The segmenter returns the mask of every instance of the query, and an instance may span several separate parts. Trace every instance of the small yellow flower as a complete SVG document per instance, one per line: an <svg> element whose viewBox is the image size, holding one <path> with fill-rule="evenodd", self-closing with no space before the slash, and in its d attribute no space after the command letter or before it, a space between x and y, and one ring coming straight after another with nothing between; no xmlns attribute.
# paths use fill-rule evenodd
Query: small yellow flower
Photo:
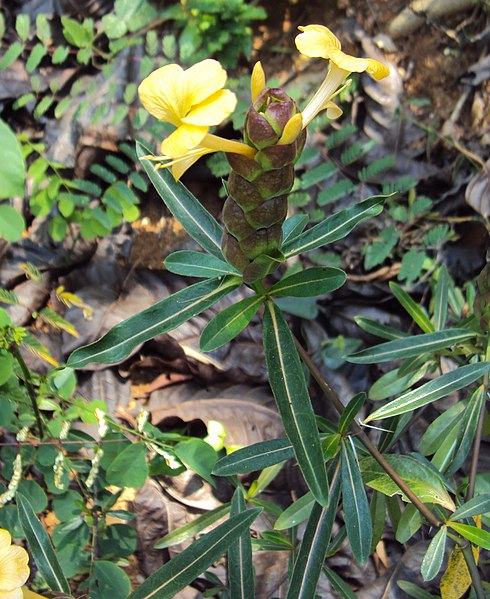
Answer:
<svg viewBox="0 0 490 599"><path fill-rule="evenodd" d="M8 531L0 528L0 599L23 599L22 587L28 579L30 571L28 565L28 554L24 548L11 544L11 536Z"/></svg>
<svg viewBox="0 0 490 599"><path fill-rule="evenodd" d="M163 156L149 156L145 158L163 163L156 168L172 167L173 176L177 179L203 155L217 151L240 153L250 155L251 149L244 144L226 140L208 133L210 127L218 125L228 118L234 110L237 102L235 94L229 90L223 89L227 78L226 72L218 61L207 58L184 71L179 65L173 64L164 66L151 73L140 85L138 90L141 101L146 110L158 119L174 125L177 129L163 140L160 149Z"/></svg>
<svg viewBox="0 0 490 599"><path fill-rule="evenodd" d="M344 88L338 89L352 72L367 72L377 80L381 79L389 75L389 68L374 59L353 57L342 52L340 41L327 27L319 25L310 25L299 28L301 32L296 38L296 46L301 53L310 58L319 57L329 60L329 69L325 79L303 112L303 128L322 110L327 108L327 113L330 118L337 118L343 112L331 100Z"/></svg>

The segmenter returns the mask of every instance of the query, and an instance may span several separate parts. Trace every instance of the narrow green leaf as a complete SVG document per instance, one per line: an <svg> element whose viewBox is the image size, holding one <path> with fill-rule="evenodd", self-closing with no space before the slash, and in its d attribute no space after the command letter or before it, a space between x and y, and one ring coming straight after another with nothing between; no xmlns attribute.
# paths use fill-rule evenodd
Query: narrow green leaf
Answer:
<svg viewBox="0 0 490 599"><path fill-rule="evenodd" d="M420 441L419 448L419 452L425 456L433 455L439 449L442 439L446 438L448 434L457 422L461 420L464 411L467 404L467 401L460 401L453 405L431 422L425 431Z"/></svg>
<svg viewBox="0 0 490 599"><path fill-rule="evenodd" d="M370 509L359 467L350 441L346 439L342 444L342 490L344 518L348 536L354 556L361 565L366 562L370 554L372 541L372 525Z"/></svg>
<svg viewBox="0 0 490 599"><path fill-rule="evenodd" d="M463 465L473 445L481 413L484 408L486 390L484 385L480 385L471 396L461 418L461 429L459 437L459 441L455 450L451 465L447 468L447 475L451 476Z"/></svg>
<svg viewBox="0 0 490 599"><path fill-rule="evenodd" d="M389 340L400 339L408 336L409 334L387 325L384 325L368 318L357 316L353 318L360 328L373 335Z"/></svg>
<svg viewBox="0 0 490 599"><path fill-rule="evenodd" d="M398 587L408 595L416 599L438 599L441 597L438 595L434 595L425 590L421 588L415 584L409 581L403 580L398 580L396 583Z"/></svg>
<svg viewBox="0 0 490 599"><path fill-rule="evenodd" d="M246 298L226 308L211 320L202 332L200 340L200 347L202 351L207 352L212 351L224 345L236 337L241 331L245 329L255 315L265 299L263 296L254 296Z"/></svg>
<svg viewBox="0 0 490 599"><path fill-rule="evenodd" d="M277 530L285 530L297 525L306 520L310 515L315 504L319 505L315 500L311 492L307 492L307 493L295 501L283 511L274 524L274 528Z"/></svg>
<svg viewBox="0 0 490 599"><path fill-rule="evenodd" d="M309 219L308 215L299 213L300 214L295 214L287 219L283 224L283 244L295 238L300 234L301 234L308 223Z"/></svg>
<svg viewBox="0 0 490 599"><path fill-rule="evenodd" d="M21 147L14 132L4 121L0 119L0 137L2 141L0 148L0 199L11 198L17 196L24 196L25 174L26 167L22 152ZM4 208L9 208L13 211L13 207L4 206Z"/></svg>
<svg viewBox="0 0 490 599"><path fill-rule="evenodd" d="M370 507L371 517L373 524L373 536L371 546L371 553L374 552L383 535L386 523L386 513L387 509L386 502L387 504L386 496L380 492L374 491L371 498Z"/></svg>
<svg viewBox="0 0 490 599"><path fill-rule="evenodd" d="M345 433L349 428L352 422L364 404L367 398L366 393L362 392L357 394L351 399L340 417L339 422L338 428L339 434Z"/></svg>
<svg viewBox="0 0 490 599"><path fill-rule="evenodd" d="M411 298L409 294L404 291L400 286L393 282L390 282L389 286L393 294L402 306L412 318L425 333L433 333L435 329L425 310Z"/></svg>
<svg viewBox="0 0 490 599"><path fill-rule="evenodd" d="M447 525L474 544L483 548L490 551L490 534L487 530L480 529L475 526L449 521L448 520Z"/></svg>
<svg viewBox="0 0 490 599"><path fill-rule="evenodd" d="M443 526L438 531L430 543L421 565L421 573L424 581L430 581L437 575L442 565L444 557L447 535L447 527Z"/></svg>
<svg viewBox="0 0 490 599"><path fill-rule="evenodd" d="M142 343L156 336L175 328L184 322L208 308L229 292L238 287L241 281L235 277L231 277L220 280L216 279L203 281L187 287L124 321L115 326L99 340L89 345L79 348L72 353L67 361L67 365L74 368L80 368L91 362L107 364L113 364L128 357L132 350Z"/></svg>
<svg viewBox="0 0 490 599"><path fill-rule="evenodd" d="M231 545L228 551L228 575L230 596L234 599L254 599L255 595L254 590L254 573L252 559L252 546L250 532L247 530L235 541ZM246 511L246 506L243 495L242 490L237 488L233 496L231 506L231 517L238 515Z"/></svg>
<svg viewBox="0 0 490 599"><path fill-rule="evenodd" d="M247 531L260 512L260 509L250 509L231 518L200 538L191 545L160 568L141 585L129 595L127 599L172 599L179 591L190 583L203 572L215 561L223 555L234 541Z"/></svg>
<svg viewBox="0 0 490 599"><path fill-rule="evenodd" d="M396 540L400 543L406 543L421 527L424 521L424 517L413 504L407 504L400 518L396 527Z"/></svg>
<svg viewBox="0 0 490 599"><path fill-rule="evenodd" d="M481 377L490 370L490 362L483 362L481 363L471 364L460 367L453 371L445 374L438 378L430 381L418 388L405 394L375 411L366 418L364 422L380 419L408 412L428 404L469 385Z"/></svg>
<svg viewBox="0 0 490 599"><path fill-rule="evenodd" d="M230 512L230 504L226 503L219 507L209 511L177 529L169 533L163 537L154 544L154 549L164 549L183 542L191 538L196 536L204 530L222 518Z"/></svg>
<svg viewBox="0 0 490 599"><path fill-rule="evenodd" d="M26 42L30 35L30 18L29 14L22 13L17 15L15 24L15 28L18 35L21 41Z"/></svg>
<svg viewBox="0 0 490 599"><path fill-rule="evenodd" d="M453 348L461 342L476 337L476 332L466 329L448 329L432 333L412 336L387 342L355 353L345 357L345 359L350 362L362 364L369 364L390 361L417 356L423 354L429 353L448 348Z"/></svg>
<svg viewBox="0 0 490 599"><path fill-rule="evenodd" d="M47 53L47 49L43 43L39 43L35 45L30 54L26 64L26 69L28 73L32 73L39 65L41 61Z"/></svg>
<svg viewBox="0 0 490 599"><path fill-rule="evenodd" d="M338 594L341 599L358 599L354 593L346 582L333 570L327 567L323 567L323 571L332 586Z"/></svg>
<svg viewBox="0 0 490 599"><path fill-rule="evenodd" d="M323 507L315 502L304 533L299 552L295 561L286 599L314 599L317 585L322 570L336 515L340 492L340 477L338 470L329 494L330 500L328 507Z"/></svg>
<svg viewBox="0 0 490 599"><path fill-rule="evenodd" d="M261 442L236 450L217 461L212 473L218 476L229 476L239 474L244 474L260 470L276 464L285 461L294 457L294 452L290 440L286 438L280 438Z"/></svg>
<svg viewBox="0 0 490 599"><path fill-rule="evenodd" d="M435 289L434 298L434 327L436 331L443 330L446 321L448 304L449 284L449 277L447 269L445 265L442 265L438 272L438 277Z"/></svg>
<svg viewBox="0 0 490 599"><path fill-rule="evenodd" d="M293 447L298 463L306 482L317 501L323 505L328 505L328 487L321 445L301 363L289 328L281 312L270 300L266 305L263 324L264 336L264 346L270 382L282 420L284 427Z"/></svg>
<svg viewBox="0 0 490 599"><path fill-rule="evenodd" d="M24 46L21 42L16 42L11 44L0 60L0 71L7 69L22 53L24 50Z"/></svg>
<svg viewBox="0 0 490 599"><path fill-rule="evenodd" d="M19 518L31 552L37 566L48 586L52 591L71 594L70 586L64 575L55 553L49 537L43 525L37 517L27 498L18 492L16 499Z"/></svg>
<svg viewBox="0 0 490 599"><path fill-rule="evenodd" d="M283 246L283 251L287 258L298 254L307 252L333 242L346 236L359 223L365 220L381 213L383 209L382 205L387 196L373 196L349 208L342 210L306 231L290 241Z"/></svg>
<svg viewBox="0 0 490 599"><path fill-rule="evenodd" d="M211 255L202 252L182 250L172 253L165 259L164 263L167 269L173 273L193 277L198 277L213 278L229 274L234 275L239 275L238 271L233 267L227 263Z"/></svg>
<svg viewBox="0 0 490 599"><path fill-rule="evenodd" d="M328 293L339 288L345 283L346 275L342 270L330 267L314 267L296 273L283 279L271 287L267 294L273 296L280 297L284 296L289 297L314 297Z"/></svg>
<svg viewBox="0 0 490 599"><path fill-rule="evenodd" d="M472 517L478 515L484 515L490 512L490 494L486 494L478 495L465 503L452 514L449 519L453 521Z"/></svg>
<svg viewBox="0 0 490 599"><path fill-rule="evenodd" d="M170 211L182 225L189 235L204 249L219 259L224 260L221 248L222 228L214 218L182 183L175 180L170 172L166 169L154 170L154 164L150 161L142 158L150 152L139 143L136 143L136 151L139 159L155 188Z"/></svg>

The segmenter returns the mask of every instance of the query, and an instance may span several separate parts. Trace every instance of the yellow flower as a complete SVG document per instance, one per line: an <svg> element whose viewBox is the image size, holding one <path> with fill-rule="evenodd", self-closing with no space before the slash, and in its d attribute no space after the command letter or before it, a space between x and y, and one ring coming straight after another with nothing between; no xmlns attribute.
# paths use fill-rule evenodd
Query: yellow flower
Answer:
<svg viewBox="0 0 490 599"><path fill-rule="evenodd" d="M0 528L0 599L23 599L22 589L21 588L27 580L29 576L28 555L24 548L11 544L11 536L8 531Z"/></svg>
<svg viewBox="0 0 490 599"><path fill-rule="evenodd" d="M329 60L330 66L325 79L303 112L303 128L322 110L327 108L327 113L330 118L337 118L343 112L331 100L344 88L338 89L352 72L367 72L377 80L381 79L389 75L389 68L374 59L353 57L342 52L340 41L327 27L319 25L310 25L299 28L301 32L296 38L296 46L301 53L310 58L319 57Z"/></svg>
<svg viewBox="0 0 490 599"><path fill-rule="evenodd" d="M226 72L218 61L207 58L184 71L179 65L173 64L164 66L151 73L140 85L138 90L141 101L146 110L158 119L174 125L177 129L163 140L160 149L163 156L149 156L145 158L163 163L155 168L171 167L176 180L203 155L217 151L240 153L251 156L252 149L244 144L223 139L208 133L210 127L218 125L228 118L234 110L237 102L235 94L229 90L223 89L227 78Z"/></svg>

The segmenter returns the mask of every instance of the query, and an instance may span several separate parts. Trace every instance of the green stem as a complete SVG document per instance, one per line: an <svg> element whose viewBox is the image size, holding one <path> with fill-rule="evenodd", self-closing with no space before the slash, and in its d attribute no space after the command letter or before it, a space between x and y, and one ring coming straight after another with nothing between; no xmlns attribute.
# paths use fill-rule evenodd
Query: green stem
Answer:
<svg viewBox="0 0 490 599"><path fill-rule="evenodd" d="M376 446L357 423L354 420L351 425L351 429L373 457L380 465L405 495L432 526L438 528L443 524L422 501L417 496L396 472L379 451ZM322 390L340 414L344 411L344 406L337 395L325 380L321 373L299 341L295 337L295 345L303 361Z"/></svg>
<svg viewBox="0 0 490 599"><path fill-rule="evenodd" d="M476 563L474 557L470 541L464 540L464 542L457 542L460 547L468 569L477 598L478 599L485 599L485 591L484 591L479 571Z"/></svg>
<svg viewBox="0 0 490 599"><path fill-rule="evenodd" d="M41 415L37 402L37 396L32 381L31 374L16 344L11 344L10 350L17 361L21 369L24 376L24 380L36 419L38 431L38 435L41 441L44 435L44 430Z"/></svg>

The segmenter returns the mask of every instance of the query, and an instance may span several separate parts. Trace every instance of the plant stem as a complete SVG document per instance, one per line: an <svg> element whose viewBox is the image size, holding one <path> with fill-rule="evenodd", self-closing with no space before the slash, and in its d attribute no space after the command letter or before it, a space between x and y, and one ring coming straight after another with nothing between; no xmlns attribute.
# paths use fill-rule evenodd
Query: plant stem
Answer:
<svg viewBox="0 0 490 599"><path fill-rule="evenodd" d="M41 441L44 435L44 430L41 415L37 403L37 399L30 372L19 350L17 345L13 343L10 347L10 350L17 361L21 369L24 376L24 380L36 419L38 431L38 435Z"/></svg>
<svg viewBox="0 0 490 599"><path fill-rule="evenodd" d="M442 523L400 477L379 451L376 446L357 423L354 420L351 425L351 429L373 457L380 465L405 495L432 526L439 528ZM294 337L296 347L303 361L322 390L340 414L344 411L344 406L335 392L326 381L317 367L299 341Z"/></svg>
<svg viewBox="0 0 490 599"><path fill-rule="evenodd" d="M477 598L478 599L485 599L485 594L478 569L474 557L471 545L469 541L465 539L464 542L458 544L460 547L468 569Z"/></svg>

